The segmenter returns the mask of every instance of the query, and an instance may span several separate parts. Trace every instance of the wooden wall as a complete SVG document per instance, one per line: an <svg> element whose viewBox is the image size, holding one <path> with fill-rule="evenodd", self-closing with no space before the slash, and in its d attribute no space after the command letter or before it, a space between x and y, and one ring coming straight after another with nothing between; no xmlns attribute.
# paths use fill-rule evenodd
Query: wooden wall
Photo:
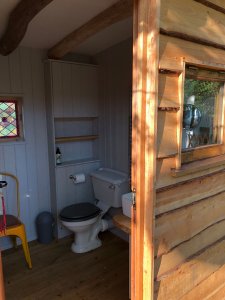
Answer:
<svg viewBox="0 0 225 300"><path fill-rule="evenodd" d="M129 156L129 129L130 107L131 98L132 76L132 40L127 40L119 44L108 49L96 56L96 61L99 65L100 71L100 81L99 85L100 89L100 118L101 130L100 135L101 139L100 150L100 157L104 166L125 172L129 172L130 161Z"/></svg>
<svg viewBox="0 0 225 300"><path fill-rule="evenodd" d="M21 219L25 223L29 241L36 238L35 219L38 213L45 210L50 210L49 183L48 158L46 122L43 63L44 52L27 48L19 48L7 57L0 56L0 65L1 69L0 76L0 95L5 96L18 95L23 98L23 107L24 129L25 137L24 141L0 143L0 170L13 173L18 176L20 184L21 206ZM14 195L12 185L9 185L6 196L7 213L11 213L15 211L15 206ZM1 239L1 247L6 245Z"/></svg>
<svg viewBox="0 0 225 300"><path fill-rule="evenodd" d="M197 170L191 170L190 174L177 177L172 176L171 169L177 167L179 152L180 109L171 111L160 110L158 114L158 148L157 171L157 193L155 211L155 299L169 300L176 299L224 299L224 295L225 244L225 172L222 164ZM180 108L180 79L182 75L182 59L194 63L204 62L206 64L225 64L225 51L223 50L161 34L160 39L160 68L177 72L159 75L159 107L165 107ZM177 32L225 45L225 17L223 13L192 0L181 1L177 0L161 0L161 12L160 27L168 32ZM211 2L225 9L225 1L211 0Z"/></svg>

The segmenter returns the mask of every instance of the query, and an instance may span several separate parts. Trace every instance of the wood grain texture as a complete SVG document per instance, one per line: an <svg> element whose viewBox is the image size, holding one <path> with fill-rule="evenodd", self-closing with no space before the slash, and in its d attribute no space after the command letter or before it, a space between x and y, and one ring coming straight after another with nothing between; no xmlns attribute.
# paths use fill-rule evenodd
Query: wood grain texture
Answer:
<svg viewBox="0 0 225 300"><path fill-rule="evenodd" d="M188 0L184 2L180 2L179 0L162 0L161 7L160 25L162 34L168 34L172 37L176 37L192 41L199 44L225 50L225 35L222 33L225 32L225 26L224 15L217 11L210 8L204 6L192 0Z"/></svg>
<svg viewBox="0 0 225 300"><path fill-rule="evenodd" d="M131 219L124 215L116 215L113 217L113 221L115 225L125 232L129 234L131 234Z"/></svg>
<svg viewBox="0 0 225 300"><path fill-rule="evenodd" d="M224 220L225 198L225 192L221 192L221 193L198 202L165 214L156 219L155 238L155 242L156 256L161 256L161 255L169 252L173 248L183 242L188 240L205 229L219 221Z"/></svg>
<svg viewBox="0 0 225 300"><path fill-rule="evenodd" d="M194 179L165 188L158 190L156 196L156 205L155 212L156 216L163 213L168 212L195 202L211 196L215 195L224 191L224 187L225 173L224 171L221 172L204 176Z"/></svg>
<svg viewBox="0 0 225 300"><path fill-rule="evenodd" d="M158 281L168 276L184 263L189 260L194 256L199 253L225 236L224 229L225 221L223 220L207 228L189 240L181 244L174 248L169 252L161 257L155 260L155 277Z"/></svg>
<svg viewBox="0 0 225 300"><path fill-rule="evenodd" d="M98 136L96 135L89 135L85 136L80 136L62 137L58 137L54 140L56 140L56 143L65 143L72 142L81 141L94 140L98 138Z"/></svg>
<svg viewBox="0 0 225 300"><path fill-rule="evenodd" d="M43 9L50 3L54 0L35 0L37 1L21 0L15 8L11 13L9 17L8 25L4 34L0 41L0 55L8 55L16 49L23 38L26 32L28 26L31 20Z"/></svg>
<svg viewBox="0 0 225 300"><path fill-rule="evenodd" d="M100 235L103 246L96 250L88 253L78 255L73 253L70 248L73 241L71 237L59 241L55 241L48 245L39 244L35 242L30 247L33 265L32 271L27 270L24 262L22 249L11 251L3 254L3 260L5 275L5 283L7 300L51 299L61 299L66 300L75 299L79 300L83 299L90 300L104 299L111 300L129 300L129 244L108 232Z"/></svg>
<svg viewBox="0 0 225 300"><path fill-rule="evenodd" d="M225 8L214 3L212 2L214 1L202 0L195 0L194 1L203 4L201 5L205 5L205 6L213 9L224 14L225 14Z"/></svg>
<svg viewBox="0 0 225 300"><path fill-rule="evenodd" d="M158 91L159 107L165 107L163 106L174 107L180 107L179 103L178 86L178 75L174 74L170 75L164 74L160 74L159 77L159 87Z"/></svg>
<svg viewBox="0 0 225 300"><path fill-rule="evenodd" d="M195 43L201 45L212 47L218 49L225 50L225 45L223 44L212 42L212 41L191 35L176 31L166 30L162 28L160 28L160 33L167 36L176 38L187 41Z"/></svg>
<svg viewBox="0 0 225 300"><path fill-rule="evenodd" d="M71 52L79 45L87 39L93 35L113 24L123 20L131 16L133 7L133 0L120 0L96 16L83 25L79 28L75 30L67 36L61 41L59 42L48 51L48 57L50 58L59 59L66 55L67 53Z"/></svg>
<svg viewBox="0 0 225 300"><path fill-rule="evenodd" d="M174 62L185 57L185 61L194 64L200 64L198 65L204 64L210 66L212 63L214 67L217 65L219 69L221 63L223 67L225 64L224 51L222 50L209 47L186 41L175 38L169 37L164 35L160 35L160 45L159 49L160 55L160 61L163 62L168 60Z"/></svg>
<svg viewBox="0 0 225 300"><path fill-rule="evenodd" d="M208 248L202 253L183 265L177 270L169 276L162 280L155 291L155 295L157 295L157 300L162 300L166 299L175 300L180 299L202 282L215 272L220 269L221 266L225 264L225 254L224 249L225 245L225 241L223 240ZM200 299L198 296L198 291L197 289L193 299Z"/></svg>
<svg viewBox="0 0 225 300"><path fill-rule="evenodd" d="M198 299L203 299L218 300L225 299L222 297L223 298L218 298L214 297L215 293L219 292L220 290L224 288L224 279L225 265L223 265L223 266L213 273L207 278L198 285L191 290L191 291L184 295L183 300L193 300L196 296L197 294Z"/></svg>
<svg viewBox="0 0 225 300"><path fill-rule="evenodd" d="M158 115L157 134L157 158L169 156L173 154L177 154L178 153L177 140L177 134L176 129L178 125L176 112L170 111L158 111Z"/></svg>
<svg viewBox="0 0 225 300"><path fill-rule="evenodd" d="M133 85L132 114L132 183L132 187L136 192L136 207L132 221L132 261L136 263L132 268L132 280L135 279L135 285L132 289L132 299L141 300L148 300L153 299L154 261L154 251L153 247L154 239L154 213L155 191L156 162L157 140L157 118L158 96L158 52L159 30L159 19L160 1L156 0L136 0L134 3L134 18L133 51ZM139 274L135 274L134 270L139 270Z"/></svg>

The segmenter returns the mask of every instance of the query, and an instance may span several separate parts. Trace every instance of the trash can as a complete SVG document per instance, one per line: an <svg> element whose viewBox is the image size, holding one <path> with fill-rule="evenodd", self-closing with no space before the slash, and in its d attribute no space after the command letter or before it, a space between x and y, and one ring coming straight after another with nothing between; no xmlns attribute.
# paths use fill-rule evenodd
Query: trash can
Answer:
<svg viewBox="0 0 225 300"><path fill-rule="evenodd" d="M51 213L49 212L43 212L39 214L36 219L36 226L37 230L38 240L40 243L46 244L50 243L53 239L53 233L54 219Z"/></svg>

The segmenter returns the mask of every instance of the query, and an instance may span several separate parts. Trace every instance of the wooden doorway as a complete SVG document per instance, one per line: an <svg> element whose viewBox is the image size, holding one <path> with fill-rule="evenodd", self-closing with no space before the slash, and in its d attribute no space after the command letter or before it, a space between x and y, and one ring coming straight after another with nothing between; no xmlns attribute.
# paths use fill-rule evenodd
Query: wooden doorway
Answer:
<svg viewBox="0 0 225 300"><path fill-rule="evenodd" d="M158 84L158 55L159 33L159 0L134 0L134 6L133 29L133 83L132 108L132 188L136 195L136 203L133 209L132 220L131 243L131 296L132 300L148 300L153 299L154 273L154 213L155 191L156 169L157 120Z"/></svg>

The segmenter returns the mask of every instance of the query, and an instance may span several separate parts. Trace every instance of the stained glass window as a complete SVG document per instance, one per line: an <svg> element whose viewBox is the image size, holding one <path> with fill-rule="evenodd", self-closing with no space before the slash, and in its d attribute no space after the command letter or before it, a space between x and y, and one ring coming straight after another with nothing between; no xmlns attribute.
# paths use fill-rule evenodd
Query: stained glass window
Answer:
<svg viewBox="0 0 225 300"><path fill-rule="evenodd" d="M3 139L9 139L16 138L20 137L19 107L19 103L17 100L11 99L0 99L0 140Z"/></svg>

